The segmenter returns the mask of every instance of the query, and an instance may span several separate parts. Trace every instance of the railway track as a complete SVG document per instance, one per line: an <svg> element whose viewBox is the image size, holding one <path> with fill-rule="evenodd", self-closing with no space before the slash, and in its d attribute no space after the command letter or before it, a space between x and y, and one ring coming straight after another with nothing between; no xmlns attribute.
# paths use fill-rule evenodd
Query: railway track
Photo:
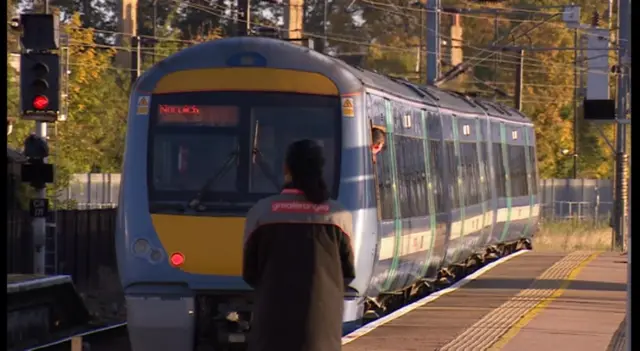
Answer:
<svg viewBox="0 0 640 351"><path fill-rule="evenodd" d="M26 351L111 351L115 350L122 351L130 351L130 347L127 332L126 322L117 324L93 329L62 338L42 345L27 349Z"/></svg>

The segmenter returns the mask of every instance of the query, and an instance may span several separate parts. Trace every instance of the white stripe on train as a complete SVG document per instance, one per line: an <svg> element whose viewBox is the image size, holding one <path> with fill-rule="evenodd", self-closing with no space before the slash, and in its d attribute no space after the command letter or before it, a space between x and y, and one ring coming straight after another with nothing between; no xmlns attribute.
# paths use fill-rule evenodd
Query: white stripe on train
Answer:
<svg viewBox="0 0 640 351"><path fill-rule="evenodd" d="M432 231L427 231L417 232L401 236L399 257L401 257L428 250L431 241ZM474 233L481 229L482 219L484 215L486 227L491 225L492 212L490 212L467 218L463 221L457 221L451 224L453 238L469 235ZM526 219L531 216L535 217L539 215L539 205L535 204L530 212L530 206L524 206L512 207L510 221L516 221ZM381 240L379 252L379 259L380 261L394 258L396 236L388 236ZM503 223L507 221L508 209L502 208L497 211L497 216L496 223Z"/></svg>

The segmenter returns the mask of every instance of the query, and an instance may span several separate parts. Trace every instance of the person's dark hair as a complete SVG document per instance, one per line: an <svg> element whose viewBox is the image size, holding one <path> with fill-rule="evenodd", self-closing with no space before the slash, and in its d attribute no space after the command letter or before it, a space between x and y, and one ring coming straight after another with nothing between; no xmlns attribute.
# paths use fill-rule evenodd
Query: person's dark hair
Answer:
<svg viewBox="0 0 640 351"><path fill-rule="evenodd" d="M322 147L312 140L305 139L294 142L288 147L285 161L291 175L292 181L292 185L303 192L307 200L313 203L318 204L323 203L329 199L329 192L326 184L323 178L323 168L325 162Z"/></svg>
<svg viewBox="0 0 640 351"><path fill-rule="evenodd" d="M372 144L376 144L380 143L385 142L385 133L382 129L373 127L375 128L372 128Z"/></svg>

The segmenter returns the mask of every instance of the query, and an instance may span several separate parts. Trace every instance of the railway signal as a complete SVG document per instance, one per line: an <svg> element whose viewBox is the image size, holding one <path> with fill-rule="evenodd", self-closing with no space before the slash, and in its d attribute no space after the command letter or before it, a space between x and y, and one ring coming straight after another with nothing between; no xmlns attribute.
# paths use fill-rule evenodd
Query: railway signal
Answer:
<svg viewBox="0 0 640 351"><path fill-rule="evenodd" d="M21 55L20 71L21 99L21 107L23 118L29 120L33 120L47 122L56 122L59 109L60 79L60 59L57 54L47 53L29 53Z"/></svg>
<svg viewBox="0 0 640 351"><path fill-rule="evenodd" d="M13 18L10 23L12 29L21 32L20 83L20 105L23 119L36 121L35 132L25 140L25 155L29 158L29 162L22 167L22 181L30 183L36 192L33 204L44 205L46 197L46 184L53 182L54 166L46 162L50 151L47 144L46 122L57 122L60 100L60 59L57 51L59 47L59 16L52 14L48 14L48 0L44 0L45 14L22 14L19 19ZM33 210L32 230L34 254L33 260L34 274L44 274L45 269L45 253L46 219L42 217L45 212Z"/></svg>

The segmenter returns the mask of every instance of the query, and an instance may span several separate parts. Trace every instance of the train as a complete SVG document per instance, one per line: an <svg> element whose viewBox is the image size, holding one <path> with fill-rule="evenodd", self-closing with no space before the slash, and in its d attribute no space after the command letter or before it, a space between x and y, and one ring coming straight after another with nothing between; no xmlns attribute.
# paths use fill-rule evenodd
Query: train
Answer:
<svg viewBox="0 0 640 351"><path fill-rule="evenodd" d="M170 350L232 349L245 344L251 325L252 291L241 277L244 216L257 200L279 192L283 183L283 165L286 146L298 139L313 139L323 145L326 161L324 176L332 195L352 213L356 278L345 290L343 323L345 333L440 284L450 283L475 266L521 248L531 248L531 240L537 229L539 214L538 178L534 129L531 120L519 111L503 104L370 71L289 41L260 37L234 37L197 44L160 61L139 77L131 91L116 233L116 249L120 278L125 294L128 328L133 351ZM386 144L374 162L370 148L372 127L386 130Z"/></svg>

